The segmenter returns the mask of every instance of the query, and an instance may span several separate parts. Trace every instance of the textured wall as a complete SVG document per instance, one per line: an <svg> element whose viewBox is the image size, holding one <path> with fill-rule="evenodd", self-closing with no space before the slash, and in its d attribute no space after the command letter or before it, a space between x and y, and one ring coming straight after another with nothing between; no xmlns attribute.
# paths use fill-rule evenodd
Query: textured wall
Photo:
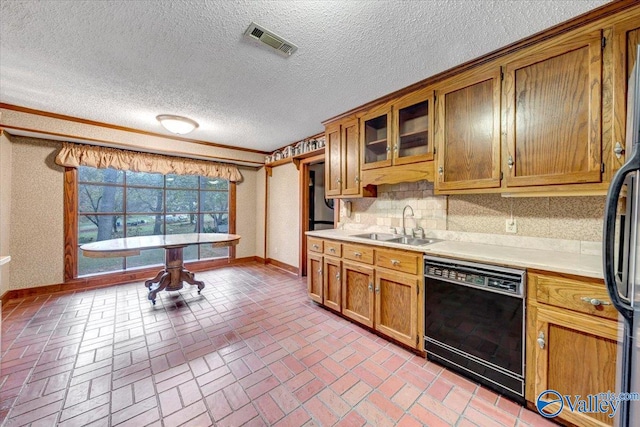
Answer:
<svg viewBox="0 0 640 427"><path fill-rule="evenodd" d="M300 208L299 193L299 173L292 162L272 169L273 173L269 180L268 215L267 257L274 259L295 267L299 267L299 245L300 227L299 212Z"/></svg>
<svg viewBox="0 0 640 427"><path fill-rule="evenodd" d="M11 196L11 144L6 134L0 132L0 256L4 256L11 255L10 250L10 218ZM11 264L6 264L0 267L0 298L8 289L9 285Z"/></svg>
<svg viewBox="0 0 640 427"><path fill-rule="evenodd" d="M256 241L255 255L264 259L265 255L265 216L266 211L265 208L266 196L265 192L266 186L266 172L265 168L261 168L256 173L256 215L255 219L256 225L256 230L255 243Z"/></svg>
<svg viewBox="0 0 640 427"><path fill-rule="evenodd" d="M381 230L401 226L403 206L409 205L414 209L416 222L426 230L443 230L495 234L508 234L505 230L505 222L512 212L517 224L517 233L508 235L600 242L602 238L602 221L604 210L604 197L555 197L533 198L504 198L497 194L488 194L449 196L433 196L433 185L425 181L420 182L378 186L378 198L352 199L352 217L346 218L342 209L340 221L348 229L366 228L377 225ZM407 227L414 227L413 220L407 219Z"/></svg>
<svg viewBox="0 0 640 427"><path fill-rule="evenodd" d="M585 241L601 241L605 197L555 197L533 198L503 198L498 195L465 195L463 196L449 196L448 205L447 226L448 230L457 231L505 234L505 221L513 213L517 226L517 235Z"/></svg>
<svg viewBox="0 0 640 427"><path fill-rule="evenodd" d="M407 218L405 226L413 228L417 225L426 230L446 230L446 196L433 196L433 184L426 181L391 185L378 185L378 198L352 199L352 213L350 217L344 216L344 209L341 209L340 222L347 228L366 228L370 226L377 226L385 228L402 226L402 211L406 205L411 206L414 212L414 218Z"/></svg>
<svg viewBox="0 0 640 427"><path fill-rule="evenodd" d="M241 237L240 242L236 247L236 257L239 258L253 256L256 254L256 180L257 170L248 168L239 168L244 180L237 184L236 203L236 231Z"/></svg>
<svg viewBox="0 0 640 427"><path fill-rule="evenodd" d="M57 142L31 138L9 137L12 147L11 228L10 252L12 257L9 289L19 289L61 283L63 278L63 168L54 164L54 159L60 146Z"/></svg>

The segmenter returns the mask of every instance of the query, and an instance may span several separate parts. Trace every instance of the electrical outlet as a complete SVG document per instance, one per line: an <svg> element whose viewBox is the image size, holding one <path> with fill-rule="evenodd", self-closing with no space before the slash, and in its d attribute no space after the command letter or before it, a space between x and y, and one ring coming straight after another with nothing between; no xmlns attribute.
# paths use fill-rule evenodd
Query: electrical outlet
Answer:
<svg viewBox="0 0 640 427"><path fill-rule="evenodd" d="M513 219L509 218L507 219L506 220L506 232L509 233L517 233L517 227L516 220L514 217Z"/></svg>
<svg viewBox="0 0 640 427"><path fill-rule="evenodd" d="M355 216L355 221L356 223L360 223L361 219L361 215L358 213L356 213Z"/></svg>

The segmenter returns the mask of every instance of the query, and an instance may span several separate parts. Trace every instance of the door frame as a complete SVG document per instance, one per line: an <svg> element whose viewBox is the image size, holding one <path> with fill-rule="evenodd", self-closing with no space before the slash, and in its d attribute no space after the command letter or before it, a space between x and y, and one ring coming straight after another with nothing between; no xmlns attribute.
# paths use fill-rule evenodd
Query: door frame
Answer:
<svg viewBox="0 0 640 427"><path fill-rule="evenodd" d="M325 154L323 153L311 157L300 160L299 169L300 197L300 227L299 246L300 250L299 261L300 268L298 274L301 277L307 275L307 265L306 260L307 244L305 232L308 231L308 223L309 205L308 201L309 189L309 165L325 161Z"/></svg>

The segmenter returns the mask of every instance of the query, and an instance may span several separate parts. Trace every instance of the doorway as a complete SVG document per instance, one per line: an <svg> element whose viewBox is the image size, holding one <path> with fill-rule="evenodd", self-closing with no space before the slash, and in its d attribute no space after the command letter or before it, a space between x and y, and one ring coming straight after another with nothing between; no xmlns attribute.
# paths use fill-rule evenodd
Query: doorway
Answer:
<svg viewBox="0 0 640 427"><path fill-rule="evenodd" d="M300 176L300 246L300 252L299 271L301 276L307 276L307 259L306 254L307 248L306 231L329 229L334 228L336 218L335 213L338 208L338 203L325 199L325 162L324 153L305 159L300 162L299 172Z"/></svg>
<svg viewBox="0 0 640 427"><path fill-rule="evenodd" d="M329 229L334 228L334 199L325 199L324 161L316 164L309 165L308 178L308 184L309 190L307 198L309 206L308 212L307 231Z"/></svg>

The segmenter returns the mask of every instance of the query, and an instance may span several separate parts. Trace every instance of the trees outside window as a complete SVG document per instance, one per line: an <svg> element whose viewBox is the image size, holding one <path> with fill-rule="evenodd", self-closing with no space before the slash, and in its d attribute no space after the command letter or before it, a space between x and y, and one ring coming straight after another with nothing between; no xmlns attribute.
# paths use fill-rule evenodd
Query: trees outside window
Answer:
<svg viewBox="0 0 640 427"><path fill-rule="evenodd" d="M92 168L83 166L78 168L78 244L124 237L171 234L229 232L229 182L224 179L185 175L166 175ZM141 251L140 255L120 258L85 258L78 248L78 276L164 264L164 250L158 249ZM229 248L214 248L207 246L192 245L184 249L184 260L223 258L229 257Z"/></svg>

